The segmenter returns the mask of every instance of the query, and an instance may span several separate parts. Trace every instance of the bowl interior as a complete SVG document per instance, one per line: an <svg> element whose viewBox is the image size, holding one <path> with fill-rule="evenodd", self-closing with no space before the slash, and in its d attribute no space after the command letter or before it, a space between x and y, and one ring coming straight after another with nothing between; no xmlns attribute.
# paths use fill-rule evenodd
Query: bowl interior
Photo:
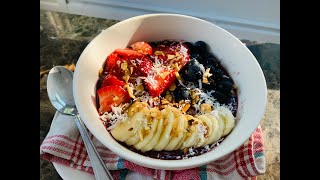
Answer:
<svg viewBox="0 0 320 180"><path fill-rule="evenodd" d="M137 164L151 168L162 169L184 169L199 166L210 162L230 153L246 141L258 126L265 109L266 99L266 85L264 76L260 67L255 58L251 53L239 40L229 33L221 28L206 21L191 17L182 15L168 14L152 14L131 18L123 21L101 32L86 48L81 55L77 63L73 81L75 101L80 114L84 122L88 128L99 141L111 150L126 159ZM210 47L213 53L220 59L222 64L233 79L238 87L238 110L236 118L236 126L229 136L217 147L214 150L192 159L176 160L161 160L149 158L135 153L127 149L115 141L106 129L100 120L96 108L95 99L96 83L98 79L98 73L108 55L116 48L124 48L137 41L160 41L165 39L176 40L183 40L193 42L200 40L205 41Z"/></svg>

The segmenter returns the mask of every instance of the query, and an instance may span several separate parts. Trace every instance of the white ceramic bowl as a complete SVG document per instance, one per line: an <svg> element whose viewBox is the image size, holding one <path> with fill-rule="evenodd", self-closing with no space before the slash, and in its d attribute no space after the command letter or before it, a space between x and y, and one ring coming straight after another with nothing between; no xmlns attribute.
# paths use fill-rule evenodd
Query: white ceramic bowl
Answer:
<svg viewBox="0 0 320 180"><path fill-rule="evenodd" d="M82 53L76 65L73 83L75 102L81 116L85 124L95 137L105 146L123 158L142 166L159 169L176 170L191 168L209 163L230 153L243 144L255 130L259 124L264 112L266 104L266 82L262 71L256 59L243 43L227 31L215 25L203 20L189 16L173 14L151 14L131 18L120 22L105 30L92 40ZM204 41L208 44L215 55L221 60L221 64L224 66L235 82L238 87L238 111L236 117L236 125L234 129L226 139L217 147L213 150L191 159L177 160L163 160L153 159L133 152L118 143L108 132L100 120L96 108L95 101L96 83L98 79L98 73L108 55L116 48L124 48L133 43L139 41L160 41L165 39L178 40L183 40L193 42L200 40Z"/></svg>

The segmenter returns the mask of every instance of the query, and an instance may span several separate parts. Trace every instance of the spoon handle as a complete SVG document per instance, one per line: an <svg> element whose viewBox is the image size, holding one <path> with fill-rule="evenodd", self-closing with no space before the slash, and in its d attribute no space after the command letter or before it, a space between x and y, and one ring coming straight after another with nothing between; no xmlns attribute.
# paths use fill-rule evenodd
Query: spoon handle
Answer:
<svg viewBox="0 0 320 180"><path fill-rule="evenodd" d="M89 136L88 131L87 131L85 126L80 118L79 114L78 113L75 117L76 124L79 130L84 143L88 154L90 159L91 164L93 169L96 180L113 180L113 178L111 174L107 168L105 164L101 158L98 152Z"/></svg>

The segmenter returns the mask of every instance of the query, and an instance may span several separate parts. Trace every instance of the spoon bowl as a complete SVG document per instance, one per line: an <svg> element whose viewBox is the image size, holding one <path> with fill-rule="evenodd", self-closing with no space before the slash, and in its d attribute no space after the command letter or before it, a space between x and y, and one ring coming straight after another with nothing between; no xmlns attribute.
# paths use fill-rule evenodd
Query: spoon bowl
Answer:
<svg viewBox="0 0 320 180"><path fill-rule="evenodd" d="M47 82L47 88L48 96L53 106L61 113L66 115L75 116L75 122L78 128L88 153L91 162L95 177L98 180L104 180L113 179L111 174L100 156L92 141L86 128L81 120L74 102L73 89L73 72L66 68L62 66L56 66L49 71Z"/></svg>
<svg viewBox="0 0 320 180"><path fill-rule="evenodd" d="M49 73L47 81L47 90L49 98L53 106L60 112L67 115L75 115L78 113L75 104L73 94L73 87L72 85L73 75L72 71L71 71L66 68L62 66L56 66L49 71Z"/></svg>

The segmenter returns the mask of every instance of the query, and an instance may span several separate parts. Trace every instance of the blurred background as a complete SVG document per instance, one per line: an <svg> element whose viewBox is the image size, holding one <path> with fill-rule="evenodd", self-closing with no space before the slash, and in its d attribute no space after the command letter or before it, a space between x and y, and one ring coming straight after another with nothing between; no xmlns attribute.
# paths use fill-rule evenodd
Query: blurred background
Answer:
<svg viewBox="0 0 320 180"><path fill-rule="evenodd" d="M240 1L234 0L225 1L217 0L200 0L196 1L188 0L164 0L160 1L150 0L71 0L40 0L40 8L46 10L62 12L73 14L82 15L107 19L122 20L134 16L151 13L175 13L189 15L203 19L222 27L241 39L245 39L264 42L280 43L280 0L270 0L266 1L258 0L244 0Z"/></svg>

